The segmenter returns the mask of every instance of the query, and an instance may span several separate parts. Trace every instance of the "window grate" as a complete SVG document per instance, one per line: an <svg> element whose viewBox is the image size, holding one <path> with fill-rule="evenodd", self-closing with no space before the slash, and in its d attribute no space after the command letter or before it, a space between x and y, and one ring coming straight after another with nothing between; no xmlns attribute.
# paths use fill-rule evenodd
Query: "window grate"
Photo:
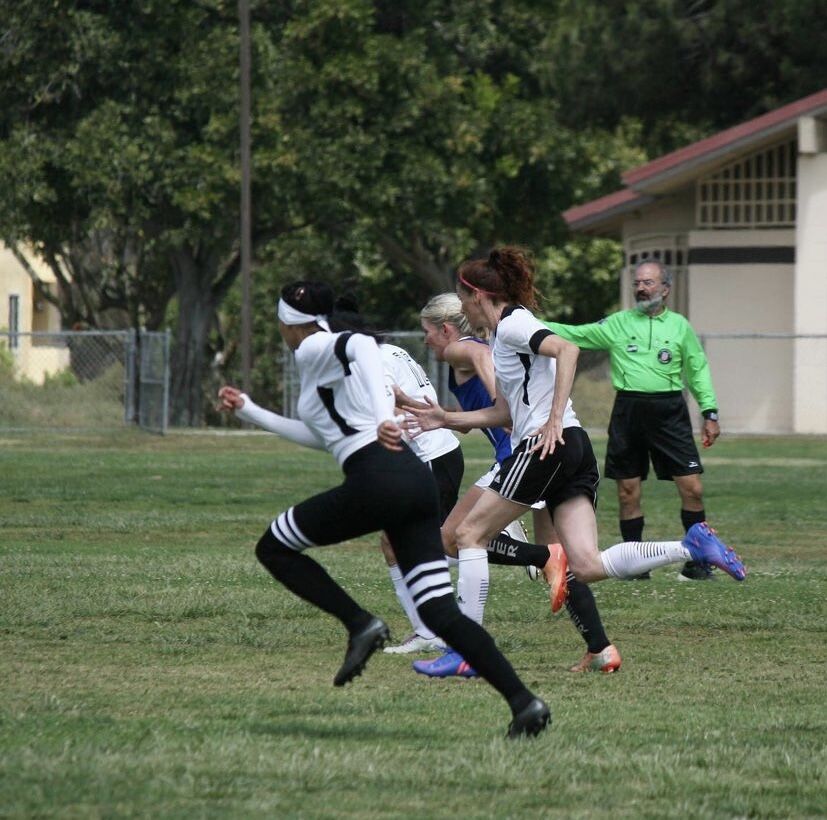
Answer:
<svg viewBox="0 0 827 820"><path fill-rule="evenodd" d="M696 215L698 228L761 227L786 227L795 225L796 211L796 182L797 144L794 139L752 154L726 166L697 182Z"/></svg>

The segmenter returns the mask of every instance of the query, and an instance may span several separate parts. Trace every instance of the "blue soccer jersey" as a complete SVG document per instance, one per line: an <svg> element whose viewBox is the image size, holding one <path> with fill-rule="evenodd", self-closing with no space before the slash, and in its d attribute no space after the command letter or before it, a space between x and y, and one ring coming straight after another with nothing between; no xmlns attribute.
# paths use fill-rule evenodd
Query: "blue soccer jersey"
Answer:
<svg viewBox="0 0 827 820"><path fill-rule="evenodd" d="M449 367L449 389L455 397L463 411L482 409L493 405L493 401L479 376L475 375L459 386L456 381L453 369ZM511 454L511 444L509 432L499 427L481 429L489 440L494 448L496 461L500 463ZM461 341L473 341L482 344L488 344L483 340L472 337L464 337Z"/></svg>

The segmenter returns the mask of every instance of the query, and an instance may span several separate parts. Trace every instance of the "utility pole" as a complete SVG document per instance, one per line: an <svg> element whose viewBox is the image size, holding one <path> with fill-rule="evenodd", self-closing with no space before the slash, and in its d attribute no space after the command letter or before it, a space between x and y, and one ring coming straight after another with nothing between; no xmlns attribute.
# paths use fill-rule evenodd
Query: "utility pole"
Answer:
<svg viewBox="0 0 827 820"><path fill-rule="evenodd" d="M250 172L251 156L250 121L251 117L250 90L251 61L250 56L250 25L249 0L239 0L240 44L240 152L241 174L240 231L240 249L242 290L241 323L242 381L244 392L251 392L252 348L251 265L251 176Z"/></svg>

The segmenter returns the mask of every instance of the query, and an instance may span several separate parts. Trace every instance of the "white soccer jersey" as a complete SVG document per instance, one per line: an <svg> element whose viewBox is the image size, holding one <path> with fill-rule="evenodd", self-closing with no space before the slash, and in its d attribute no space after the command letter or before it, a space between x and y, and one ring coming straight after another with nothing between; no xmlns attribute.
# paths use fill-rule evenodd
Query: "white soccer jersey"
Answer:
<svg viewBox="0 0 827 820"><path fill-rule="evenodd" d="M394 383L398 385L407 396L423 403L427 396L434 404L438 404L437 394L422 367L402 348L389 344L380 344L380 352L385 369L386 383L391 390ZM459 442L451 431L442 428L427 432L413 439L405 439L418 458L426 463L453 450L459 446Z"/></svg>
<svg viewBox="0 0 827 820"><path fill-rule="evenodd" d="M381 359L373 339L365 336L346 333L317 332L305 338L294 353L300 377L300 394L297 406L298 416L324 444L341 465L351 454L377 439L377 427L382 421L393 419L393 393L384 383Z"/></svg>
<svg viewBox="0 0 827 820"><path fill-rule="evenodd" d="M492 350L498 389L510 408L513 423L511 439L513 450L521 441L546 423L550 414L556 376L556 359L535 353L539 344L551 332L528 310L520 306L509 306L503 310L503 316L495 330ZM569 399L564 410L562 428L581 426Z"/></svg>

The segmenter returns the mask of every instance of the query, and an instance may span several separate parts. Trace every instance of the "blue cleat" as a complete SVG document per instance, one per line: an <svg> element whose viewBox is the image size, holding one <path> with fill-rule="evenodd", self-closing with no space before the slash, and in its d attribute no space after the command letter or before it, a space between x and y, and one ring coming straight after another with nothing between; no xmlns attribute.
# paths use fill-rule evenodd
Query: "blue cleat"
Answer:
<svg viewBox="0 0 827 820"><path fill-rule="evenodd" d="M455 676L467 678L478 677L478 673L464 660L460 654L452 650L448 650L440 657L431 661L423 660L413 661L413 667L415 671L426 676L443 678Z"/></svg>
<svg viewBox="0 0 827 820"><path fill-rule="evenodd" d="M723 543L717 536L714 530L705 522L700 522L690 527L683 540L683 544L689 551L693 560L702 565L717 567L728 574L737 581L742 581L747 576L746 568L734 551Z"/></svg>

